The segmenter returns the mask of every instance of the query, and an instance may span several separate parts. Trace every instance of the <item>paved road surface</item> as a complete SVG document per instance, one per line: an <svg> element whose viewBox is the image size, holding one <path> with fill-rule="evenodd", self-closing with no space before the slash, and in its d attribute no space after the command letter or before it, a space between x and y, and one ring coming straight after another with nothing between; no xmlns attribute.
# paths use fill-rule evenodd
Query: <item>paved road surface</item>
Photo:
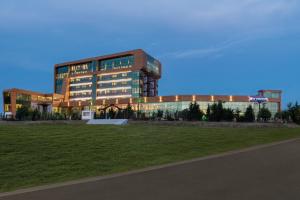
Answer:
<svg viewBox="0 0 300 200"><path fill-rule="evenodd" d="M300 140L293 141L259 149L204 160L148 171L111 178L55 188L20 194L0 198L4 200L195 200L283 200L300 200Z"/></svg>

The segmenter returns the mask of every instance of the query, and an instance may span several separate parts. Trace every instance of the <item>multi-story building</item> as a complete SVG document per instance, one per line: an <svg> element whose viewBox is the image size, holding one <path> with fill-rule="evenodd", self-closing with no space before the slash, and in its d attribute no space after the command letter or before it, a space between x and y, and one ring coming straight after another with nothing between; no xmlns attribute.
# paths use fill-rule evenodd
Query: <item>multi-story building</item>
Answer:
<svg viewBox="0 0 300 200"><path fill-rule="evenodd" d="M15 115L18 108L25 106L29 107L33 109L37 109L41 112L56 112L58 111L54 108L58 108L64 98L63 95L57 94L44 94L36 92L25 90L13 88L13 89L4 90L3 93L3 108L4 112L9 113L13 115Z"/></svg>
<svg viewBox="0 0 300 200"><path fill-rule="evenodd" d="M60 112L65 109L69 109L84 110L91 109L97 112L112 105L120 109L125 108L130 103L134 110L139 110L149 116L154 112L158 110L168 111L172 113L186 109L191 102L197 102L205 113L207 106L219 101L223 101L225 107L235 110L239 109L243 113L249 105L252 105L257 114L261 103L270 110L274 116L276 112L281 110L281 90L260 90L256 96L214 95L186 95L164 96L158 96L158 82L161 77L162 69L160 62L142 50L134 50L105 56L89 58L77 61L73 61L55 65L54 70L54 94L44 94L28 91L15 89L5 90L3 94L4 108L4 112L10 112L15 115L17 108L23 105L30 105L31 107L38 108L43 111L47 111Z"/></svg>
<svg viewBox="0 0 300 200"><path fill-rule="evenodd" d="M107 99L126 98L155 97L158 93L158 81L161 76L161 66L160 62L141 50L136 50L105 56L103 56L65 63L55 65L55 93L61 94L65 96L65 101L90 101L94 102L97 100Z"/></svg>

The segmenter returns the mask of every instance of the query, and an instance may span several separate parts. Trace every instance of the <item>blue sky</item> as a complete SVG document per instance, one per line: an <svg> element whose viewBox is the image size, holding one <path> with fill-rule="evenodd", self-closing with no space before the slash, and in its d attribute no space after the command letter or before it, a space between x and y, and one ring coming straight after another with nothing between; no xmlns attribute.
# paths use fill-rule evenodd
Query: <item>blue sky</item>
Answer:
<svg viewBox="0 0 300 200"><path fill-rule="evenodd" d="M129 0L125 1L119 0L104 1L100 0L28 0L24 1L14 0L0 0L0 67L1 71L0 90L14 87L49 93L53 91L53 64L88 57L134 49L141 48L160 60L163 65L163 77L159 84L159 95L192 94L213 94L244 95L255 94L258 89L282 89L284 93L284 103L300 100L299 80L300 68L300 0L194 0L155 0L147 1Z"/></svg>

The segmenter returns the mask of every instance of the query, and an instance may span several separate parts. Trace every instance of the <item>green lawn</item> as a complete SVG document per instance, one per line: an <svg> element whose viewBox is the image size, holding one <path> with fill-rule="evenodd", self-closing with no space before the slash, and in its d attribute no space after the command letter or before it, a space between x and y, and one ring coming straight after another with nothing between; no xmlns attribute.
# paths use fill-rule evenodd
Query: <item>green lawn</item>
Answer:
<svg viewBox="0 0 300 200"><path fill-rule="evenodd" d="M113 127L109 126L65 125L0 125L0 192L9 191L21 188L65 181L126 171L156 165L179 161L251 146L266 143L283 140L291 138L300 137L300 128L291 129L285 128L201 128L194 126L165 126L133 125Z"/></svg>

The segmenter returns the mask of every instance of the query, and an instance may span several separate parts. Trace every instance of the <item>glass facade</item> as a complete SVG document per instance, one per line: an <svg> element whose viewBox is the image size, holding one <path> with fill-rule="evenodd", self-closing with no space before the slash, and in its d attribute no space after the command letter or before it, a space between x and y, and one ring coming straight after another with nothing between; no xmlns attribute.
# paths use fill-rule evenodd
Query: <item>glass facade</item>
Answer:
<svg viewBox="0 0 300 200"><path fill-rule="evenodd" d="M112 70L117 69L131 68L134 64L134 56L124 56L124 57L109 59L105 60L101 60L99 65L100 67L100 71Z"/></svg>
<svg viewBox="0 0 300 200"><path fill-rule="evenodd" d="M156 113L159 109L160 110L164 111L164 113L169 112L170 114L174 114L181 111L185 109L188 109L191 102L187 101L180 101L178 102L166 102L148 103L144 103L140 104L140 110L148 116L151 116L155 111ZM244 114L248 106L250 105L254 108L255 115L257 115L259 111L259 105L251 102L227 102L223 104L224 108L229 108L235 111L240 110L242 115L243 114ZM267 108L271 111L273 117L278 111L278 103L269 102L262 105ZM206 113L208 106L213 104L216 102L196 101L199 105L201 110L205 113Z"/></svg>
<svg viewBox="0 0 300 200"><path fill-rule="evenodd" d="M60 67L56 68L56 73L55 78L56 76L55 85L55 93L60 94L62 94L62 89L64 81L64 78L67 78L69 75L69 67L67 66L62 66L64 67Z"/></svg>
<svg viewBox="0 0 300 200"><path fill-rule="evenodd" d="M78 78L72 78L70 81L71 86L73 84L87 83L91 83L92 81L92 76L88 77Z"/></svg>
<svg viewBox="0 0 300 200"><path fill-rule="evenodd" d="M138 98L142 96L142 87L141 76L142 72L132 72L130 75L132 79L131 85L132 91L132 97L134 98Z"/></svg>
<svg viewBox="0 0 300 200"><path fill-rule="evenodd" d="M275 92L267 91L265 92L261 92L260 95L265 97L268 98L275 98L276 99L280 98L280 93L279 92Z"/></svg>
<svg viewBox="0 0 300 200"><path fill-rule="evenodd" d="M20 106L18 107L22 106L26 106L30 107L31 105L31 95L23 94L17 94L16 99L16 104Z"/></svg>
<svg viewBox="0 0 300 200"><path fill-rule="evenodd" d="M159 74L159 69L160 65L158 61L146 53L146 65L143 69L147 71L139 70L133 72L130 68L135 64L135 59L134 55L127 55L110 59L106 59L102 60L70 65L71 66L64 66L56 68L55 92L59 94L63 94L66 82L65 78L71 76L69 88L70 99L80 100L81 95L85 98L88 96L88 92L92 91L91 95L92 99L102 98L103 97L108 99L113 98L131 97L136 98L147 96L157 96L157 79L153 77ZM128 71L114 73L106 72L104 71L118 70L121 69L128 69ZM97 71L102 72L101 74L94 74L89 76L88 73Z"/></svg>
<svg viewBox="0 0 300 200"><path fill-rule="evenodd" d="M115 98L116 96L119 98L125 97L127 98L129 97L138 98L142 96L143 79L143 72L141 71L136 71L132 72L123 72L104 75L98 75L97 96L99 98L103 97L110 98L108 97Z"/></svg>
<svg viewBox="0 0 300 200"><path fill-rule="evenodd" d="M11 96L9 92L4 92L3 96L4 94L4 112L10 112L11 110Z"/></svg>
<svg viewBox="0 0 300 200"><path fill-rule="evenodd" d="M70 87L70 91L78 91L87 90L91 90L92 88L92 86L90 85L80 85L76 86L72 86Z"/></svg>
<svg viewBox="0 0 300 200"><path fill-rule="evenodd" d="M160 75L159 68L159 62L155 59L149 55L147 53L147 71L150 73L152 73L156 75Z"/></svg>
<svg viewBox="0 0 300 200"><path fill-rule="evenodd" d="M92 96L92 91L88 91L84 92L76 93L70 92L70 97L75 99L78 98L90 98L91 100Z"/></svg>

